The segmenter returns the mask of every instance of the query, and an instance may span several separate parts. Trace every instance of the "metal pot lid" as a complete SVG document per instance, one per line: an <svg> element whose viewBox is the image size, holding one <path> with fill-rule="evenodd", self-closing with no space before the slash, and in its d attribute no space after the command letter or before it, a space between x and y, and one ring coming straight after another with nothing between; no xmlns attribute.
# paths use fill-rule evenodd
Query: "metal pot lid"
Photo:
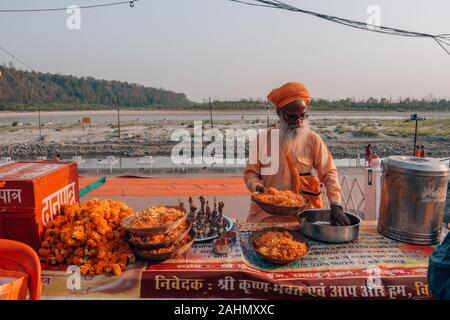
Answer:
<svg viewBox="0 0 450 320"><path fill-rule="evenodd" d="M391 156L383 160L383 163L394 166L406 169L421 171L430 172L448 172L449 170L446 164L442 162L436 158L422 158L410 156L406 156L394 155L396 156Z"/></svg>

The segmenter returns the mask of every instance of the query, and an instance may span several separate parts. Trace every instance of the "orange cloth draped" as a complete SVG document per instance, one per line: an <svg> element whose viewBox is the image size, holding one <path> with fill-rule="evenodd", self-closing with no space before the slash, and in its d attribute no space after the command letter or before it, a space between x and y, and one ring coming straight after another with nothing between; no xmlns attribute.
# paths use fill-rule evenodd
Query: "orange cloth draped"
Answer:
<svg viewBox="0 0 450 320"><path fill-rule="evenodd" d="M307 207L305 209L321 208L325 207L321 195L321 189L320 184L316 178L311 175L306 176L299 176L299 184L301 187L301 193L304 197L309 199L312 203Z"/></svg>
<svg viewBox="0 0 450 320"><path fill-rule="evenodd" d="M311 204L305 209L318 208L323 208L324 205L321 196L321 189L320 184L316 178L311 175L301 176L292 159L290 153L286 153L286 158L289 168L291 175L291 179L292 191L297 194L299 193L310 200Z"/></svg>
<svg viewBox="0 0 450 320"><path fill-rule="evenodd" d="M289 152L287 153L286 154L286 159L291 175L291 179L292 191L297 194L301 191L299 187L299 172L295 166L294 162Z"/></svg>

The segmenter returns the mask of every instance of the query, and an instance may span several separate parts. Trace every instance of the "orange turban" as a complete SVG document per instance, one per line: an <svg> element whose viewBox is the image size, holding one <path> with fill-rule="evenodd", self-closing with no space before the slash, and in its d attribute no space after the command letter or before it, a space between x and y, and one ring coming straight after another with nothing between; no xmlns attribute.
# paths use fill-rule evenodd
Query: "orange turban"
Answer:
<svg viewBox="0 0 450 320"><path fill-rule="evenodd" d="M273 89L267 97L272 103L276 105L277 108L282 108L292 102L299 99L303 100L307 104L311 103L311 98L308 90L303 83L295 82L289 82L278 88Z"/></svg>

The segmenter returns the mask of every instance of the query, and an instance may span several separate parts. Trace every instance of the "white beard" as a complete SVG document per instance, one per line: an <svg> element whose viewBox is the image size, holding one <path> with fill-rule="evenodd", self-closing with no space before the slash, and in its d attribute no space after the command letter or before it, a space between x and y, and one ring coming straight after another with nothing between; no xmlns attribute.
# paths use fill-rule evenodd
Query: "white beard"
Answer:
<svg viewBox="0 0 450 320"><path fill-rule="evenodd" d="M280 118L280 139L281 145L285 150L285 151L289 152L293 155L299 154L300 150L305 147L305 141L306 133L309 129L309 124L307 120L305 120L297 127L288 126L288 123L282 118Z"/></svg>

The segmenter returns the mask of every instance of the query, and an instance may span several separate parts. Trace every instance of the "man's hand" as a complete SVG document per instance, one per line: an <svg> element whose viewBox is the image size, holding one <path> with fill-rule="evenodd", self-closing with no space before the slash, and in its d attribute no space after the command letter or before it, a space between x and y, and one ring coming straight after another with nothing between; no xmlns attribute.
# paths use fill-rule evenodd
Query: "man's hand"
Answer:
<svg viewBox="0 0 450 320"><path fill-rule="evenodd" d="M263 193L265 192L265 187L263 185L259 185L257 186L256 187L256 192Z"/></svg>
<svg viewBox="0 0 450 320"><path fill-rule="evenodd" d="M351 221L349 217L344 213L343 209L340 205L332 204L331 207L330 217L331 225L338 226L344 226L351 225Z"/></svg>

